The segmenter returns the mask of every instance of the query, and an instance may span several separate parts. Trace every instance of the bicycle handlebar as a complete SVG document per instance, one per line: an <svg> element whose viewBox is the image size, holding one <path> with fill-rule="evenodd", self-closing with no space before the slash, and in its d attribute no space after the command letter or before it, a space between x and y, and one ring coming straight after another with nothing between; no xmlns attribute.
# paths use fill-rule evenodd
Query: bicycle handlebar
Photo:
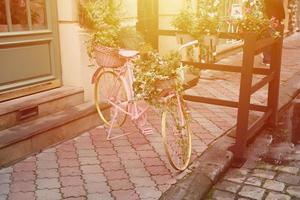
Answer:
<svg viewBox="0 0 300 200"><path fill-rule="evenodd" d="M189 42L188 42L179 47L178 51L179 50L180 51L184 49L185 48L186 48L190 46L197 45L199 43L198 40L194 40Z"/></svg>

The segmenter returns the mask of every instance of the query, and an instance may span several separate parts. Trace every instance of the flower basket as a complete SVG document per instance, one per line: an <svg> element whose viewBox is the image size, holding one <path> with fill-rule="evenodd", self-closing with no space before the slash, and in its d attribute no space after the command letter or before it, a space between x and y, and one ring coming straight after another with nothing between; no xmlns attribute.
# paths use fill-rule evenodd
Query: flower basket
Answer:
<svg viewBox="0 0 300 200"><path fill-rule="evenodd" d="M121 57L119 54L119 50L115 48L113 48L102 46L97 46L95 49L95 59L98 65L103 67L107 67L116 68L124 65L126 61L126 59Z"/></svg>
<svg viewBox="0 0 300 200"><path fill-rule="evenodd" d="M155 87L156 85L158 91L160 91L159 95L162 99L167 96L174 92L175 90L176 92L176 82L174 77L173 79L163 80L157 80L155 84Z"/></svg>
<svg viewBox="0 0 300 200"><path fill-rule="evenodd" d="M156 84L157 89L161 90L162 91L174 91L176 87L176 82L174 77L173 79L163 80L157 80L155 84Z"/></svg>

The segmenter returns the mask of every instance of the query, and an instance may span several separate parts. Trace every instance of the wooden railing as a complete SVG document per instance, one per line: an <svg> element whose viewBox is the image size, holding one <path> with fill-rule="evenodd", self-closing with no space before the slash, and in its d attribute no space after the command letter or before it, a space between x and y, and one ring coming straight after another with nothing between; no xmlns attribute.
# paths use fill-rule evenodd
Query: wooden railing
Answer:
<svg viewBox="0 0 300 200"><path fill-rule="evenodd" d="M227 33L221 33L219 37L226 39L241 39L244 41L243 52L243 60L241 66L235 66L209 63L211 64L204 63L186 62L184 64L192 65L198 68L205 69L237 73L241 74L239 97L238 102L190 95L185 95L184 99L188 101L203 103L229 107L233 107L238 109L236 133L236 142L232 150L234 154L234 160L233 165L240 166L246 160L245 156L245 152L247 141L255 135L264 125L268 124L275 127L277 123L279 91L280 77L282 46L282 38L276 39L271 38L261 39L257 39L257 35L252 33L241 34ZM271 56L271 64L269 68L259 68L254 66L254 57L268 47L272 49ZM268 96L266 105L261 105L251 104L251 96L266 85L268 85ZM249 114L250 110L258 111L264 113L260 118L253 123L249 125ZM253 85L252 81L255 74L261 75L265 76L260 81Z"/></svg>

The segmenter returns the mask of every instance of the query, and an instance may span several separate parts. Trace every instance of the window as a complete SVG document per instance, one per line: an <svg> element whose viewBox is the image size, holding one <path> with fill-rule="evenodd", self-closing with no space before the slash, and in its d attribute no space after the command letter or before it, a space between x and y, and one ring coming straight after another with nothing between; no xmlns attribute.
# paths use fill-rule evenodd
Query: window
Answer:
<svg viewBox="0 0 300 200"><path fill-rule="evenodd" d="M47 28L47 23L45 7L45 0L1 0L0 5L0 32L7 32L26 31L39 30Z"/></svg>

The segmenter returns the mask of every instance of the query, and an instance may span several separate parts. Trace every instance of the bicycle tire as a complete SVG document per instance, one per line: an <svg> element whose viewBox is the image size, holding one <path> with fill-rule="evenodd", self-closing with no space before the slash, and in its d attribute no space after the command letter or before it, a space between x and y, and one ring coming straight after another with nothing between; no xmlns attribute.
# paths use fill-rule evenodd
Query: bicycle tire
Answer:
<svg viewBox="0 0 300 200"><path fill-rule="evenodd" d="M94 100L96 108L100 117L104 124L108 126L112 126L113 128L120 127L126 122L127 114L121 111L117 110L108 100L109 99L114 103L121 107L123 110L128 111L128 99L128 95L126 91L124 83L120 77L116 73L112 71L103 70L96 79L94 89ZM112 124L111 118L116 114L117 116L113 125ZM112 94L116 90L117 94L115 99ZM103 106L109 108L109 112L107 114L107 109L103 109ZM107 92L109 92L106 97L102 96ZM121 89L117 92L117 87ZM121 105L122 103L127 105Z"/></svg>
<svg viewBox="0 0 300 200"><path fill-rule="evenodd" d="M192 149L191 141L191 131L189 122L187 114L188 114L185 106L183 100L180 100L181 103L174 107L171 111L165 110L162 115L162 135L165 151L171 166L177 170L183 171L188 167L191 157L191 147ZM179 124L180 120L182 123L182 125Z"/></svg>

